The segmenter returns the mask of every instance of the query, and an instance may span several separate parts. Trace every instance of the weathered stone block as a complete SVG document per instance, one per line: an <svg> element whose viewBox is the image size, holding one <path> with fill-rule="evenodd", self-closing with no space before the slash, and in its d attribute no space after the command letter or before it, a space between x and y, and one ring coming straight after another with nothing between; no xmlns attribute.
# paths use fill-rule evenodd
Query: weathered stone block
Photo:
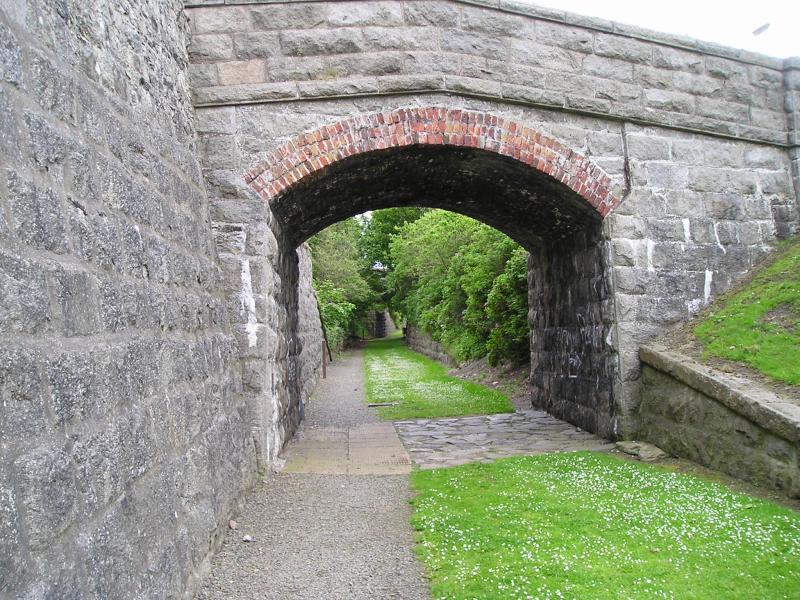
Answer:
<svg viewBox="0 0 800 600"><path fill-rule="evenodd" d="M59 269L54 273L55 294L60 307L63 320L63 330L65 336L86 335L100 331L98 302L99 292L97 278L88 272L63 269Z"/></svg>
<svg viewBox="0 0 800 600"><path fill-rule="evenodd" d="M75 84L55 65L41 53L35 52L32 58L30 67L32 91L41 108L55 115L66 123L74 124L76 115L75 98Z"/></svg>
<svg viewBox="0 0 800 600"><path fill-rule="evenodd" d="M424 28L417 28L407 27L390 29L374 27L363 28L363 35L364 47L366 51L375 50L393 50L416 51L426 50L433 51L437 50L439 43L438 39L430 36ZM402 56L396 55L395 59L400 60ZM349 57L353 60L357 57Z"/></svg>
<svg viewBox="0 0 800 600"><path fill-rule="evenodd" d="M234 57L234 49L232 36L228 34L208 34L192 36L188 51L190 58L194 61L208 61L229 60Z"/></svg>
<svg viewBox="0 0 800 600"><path fill-rule="evenodd" d="M0 23L0 80L20 86L23 81L22 56L22 51L12 31L8 28L4 24Z"/></svg>
<svg viewBox="0 0 800 600"><path fill-rule="evenodd" d="M309 32L305 31L285 31L280 34L281 47L287 56L312 56L355 53L363 50L363 37L361 31L357 29L343 29L341 30L326 30Z"/></svg>
<svg viewBox="0 0 800 600"><path fill-rule="evenodd" d="M265 61L261 59L250 60L223 62L218 63L217 67L218 71L218 78L221 85L231 85L257 83L261 83L266 80L265 69Z"/></svg>
<svg viewBox="0 0 800 600"><path fill-rule="evenodd" d="M234 38L235 57L239 59L268 58L266 57L281 56L281 50L279 34L276 32L254 32L246 33L236 34Z"/></svg>
<svg viewBox="0 0 800 600"><path fill-rule="evenodd" d="M468 7L462 13L460 28L466 31L473 31L496 36L507 36L525 38L532 38L536 35L534 23L526 19L516 15L498 13L494 11Z"/></svg>
<svg viewBox="0 0 800 600"><path fill-rule="evenodd" d="M650 187L657 189L665 189L680 190L686 187L689 175L689 169L686 167L669 162L650 162L646 164L647 180Z"/></svg>
<svg viewBox="0 0 800 600"><path fill-rule="evenodd" d="M434 25L440 27L457 27L459 20L459 7L449 2L433 1L422 3L405 3L404 8L404 17L406 24L414 26L425 26Z"/></svg>
<svg viewBox="0 0 800 600"><path fill-rule="evenodd" d="M446 52L450 52L468 55L476 55L494 59L508 55L508 45L506 41L490 35L473 32L467 32L455 30L441 40L441 49Z"/></svg>
<svg viewBox="0 0 800 600"><path fill-rule="evenodd" d="M0 251L0 291L4 300L0 305L0 332L5 334L24 333L40 333L50 330L52 317L49 305L49 296L43 266L10 253Z"/></svg>
<svg viewBox="0 0 800 600"><path fill-rule="evenodd" d="M633 68L631 64L621 60L618 60L592 55L585 57L583 64L583 72L588 75L609 79L621 82L630 82L633 78Z"/></svg>
<svg viewBox="0 0 800 600"><path fill-rule="evenodd" d="M252 20L254 30L270 30L307 29L317 27L323 24L330 6L323 4L314 4L298 3L291 4L256 6L249 9L249 13Z"/></svg>
<svg viewBox="0 0 800 600"><path fill-rule="evenodd" d="M653 65L657 67L662 68L694 72L701 72L703 69L703 57L701 54L667 47L657 46L653 46Z"/></svg>
<svg viewBox="0 0 800 600"><path fill-rule="evenodd" d="M38 351L19 349L1 349L0 354L0 435L8 443L20 437L34 438L43 434L48 428L45 406L44 389L40 378L39 365L40 357Z"/></svg>
<svg viewBox="0 0 800 600"><path fill-rule="evenodd" d="M193 63L189 65L189 81L193 88L200 88L218 85L217 69L215 64Z"/></svg>
<svg viewBox="0 0 800 600"><path fill-rule="evenodd" d="M750 148L745 151L743 156L744 166L748 167L774 170L778 170L786 168L786 159L785 154L773 148L760 146Z"/></svg>
<svg viewBox="0 0 800 600"><path fill-rule="evenodd" d="M631 157L640 161L670 160L670 142L668 139L656 137L649 134L631 134L626 137L628 151Z"/></svg>
<svg viewBox="0 0 800 600"><path fill-rule="evenodd" d="M27 111L24 111L24 118L28 139L35 161L39 167L47 170L56 165L60 166L68 157L73 147L72 140L68 139L64 134L46 121L41 115Z"/></svg>
<svg viewBox="0 0 800 600"><path fill-rule="evenodd" d="M597 32L595 33L594 48L594 53L600 56L618 59L636 63L647 63L651 61L652 55L652 45L636 40L624 37Z"/></svg>
<svg viewBox="0 0 800 600"><path fill-rule="evenodd" d="M41 188L15 171L9 169L6 173L6 184L9 190L11 211L16 234L21 241L32 246L58 253L65 253L68 249L68 241L64 224L63 202L51 188Z"/></svg>
<svg viewBox="0 0 800 600"><path fill-rule="evenodd" d="M403 24L403 6L395 2L344 2L331 4L327 8L325 18L325 24L334 27L376 26L399 26Z"/></svg>
<svg viewBox="0 0 800 600"><path fill-rule="evenodd" d="M191 11L189 18L195 32L199 34L210 33L221 33L246 31L250 29L251 25L249 11L243 7L215 7L213 8L199 8Z"/></svg>
<svg viewBox="0 0 800 600"><path fill-rule="evenodd" d="M592 53L594 37L592 30L577 28L545 21L536 21L536 40L541 43L548 45L553 45L562 47L571 50L584 53Z"/></svg>
<svg viewBox="0 0 800 600"><path fill-rule="evenodd" d="M356 76L360 75L379 76L396 75L402 73L405 58L403 54L398 52L381 52L369 56L361 57L351 57L346 55L334 57L330 60L331 70L346 76ZM404 89L414 89L410 85Z"/></svg>
<svg viewBox="0 0 800 600"><path fill-rule="evenodd" d="M302 82L298 83L298 89L301 97L331 97L372 93L379 91L378 84L376 79L372 78L359 78L354 79L306 82Z"/></svg>
<svg viewBox="0 0 800 600"><path fill-rule="evenodd" d="M17 459L14 464L16 475L19 505L24 509L26 528L31 549L42 549L52 544L55 538L74 522L76 514L76 491L74 485L74 472L68 453L61 447L56 445L41 447L26 454Z"/></svg>
<svg viewBox="0 0 800 600"><path fill-rule="evenodd" d="M646 89L644 92L644 100L646 105L653 108L674 112L693 113L695 100L693 96L682 92L654 89Z"/></svg>
<svg viewBox="0 0 800 600"><path fill-rule="evenodd" d="M697 114L722 120L747 122L750 117L750 108L748 105L724 101L711 98L698 97L696 107Z"/></svg>

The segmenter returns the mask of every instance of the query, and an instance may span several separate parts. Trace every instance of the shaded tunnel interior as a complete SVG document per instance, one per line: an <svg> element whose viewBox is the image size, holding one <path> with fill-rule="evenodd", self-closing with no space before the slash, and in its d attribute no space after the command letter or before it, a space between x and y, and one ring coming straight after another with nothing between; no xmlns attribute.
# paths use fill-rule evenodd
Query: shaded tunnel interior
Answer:
<svg viewBox="0 0 800 600"><path fill-rule="evenodd" d="M554 178L514 159L484 150L442 146L414 146L374 151L346 158L303 178L270 202L282 253L283 282L297 281L296 247L334 222L371 210L402 206L421 206L444 209L470 216L498 229L522 245L529 253L529 320L531 332L532 407L543 409L580 427L608 437L615 435L614 387L616 356L611 340L613 314L611 287L601 217L584 198ZM289 284L285 290L290 314L297 315L297 292Z"/></svg>

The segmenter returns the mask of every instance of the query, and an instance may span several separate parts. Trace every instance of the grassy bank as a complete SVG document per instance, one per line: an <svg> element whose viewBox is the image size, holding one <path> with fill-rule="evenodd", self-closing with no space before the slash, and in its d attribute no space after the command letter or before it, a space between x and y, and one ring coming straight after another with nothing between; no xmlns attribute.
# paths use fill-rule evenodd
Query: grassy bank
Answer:
<svg viewBox="0 0 800 600"><path fill-rule="evenodd" d="M727 298L721 300L693 331L702 346L706 355L743 363L776 380L800 386L800 238L786 243L777 252L773 261L762 269L748 284Z"/></svg>
<svg viewBox="0 0 800 600"><path fill-rule="evenodd" d="M448 375L444 366L407 348L401 338L368 341L365 351L365 365L368 401L372 403L397 403L392 406L382 407L377 410L382 418L392 420L445 417L451 416L513 412L514 407L505 395L476 383L461 380Z"/></svg>
<svg viewBox="0 0 800 600"><path fill-rule="evenodd" d="M417 553L428 568L434 598L590 598L594 599L641 598L796 598L800 585L800 514L776 505L732 492L724 487L691 476L593 453L567 453L515 458L483 464L413 472L412 482L417 494L412 522L418 533Z"/></svg>

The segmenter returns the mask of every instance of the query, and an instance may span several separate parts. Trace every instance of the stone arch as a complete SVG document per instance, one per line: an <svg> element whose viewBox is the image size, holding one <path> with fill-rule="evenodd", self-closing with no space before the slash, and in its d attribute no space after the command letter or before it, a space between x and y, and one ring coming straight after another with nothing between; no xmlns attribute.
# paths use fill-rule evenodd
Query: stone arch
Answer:
<svg viewBox="0 0 800 600"><path fill-rule="evenodd" d="M617 434L615 395L617 359L613 333L614 316L608 247L603 229L604 217L621 202L613 191L610 178L587 158L529 126L485 112L451 108L402 108L386 112L353 116L296 136L266 153L244 174L247 184L265 204L278 243L279 259L275 262L282 296L280 301L288 317L286 334L288 402L279 418L290 434L303 416L298 364L303 364L302 301L297 283L303 274L295 250L307 238L336 221L369 210L394 206L429 206L451 210L477 218L518 240L529 252L529 313L533 391L532 404L590 431L611 437Z"/></svg>
<svg viewBox="0 0 800 600"><path fill-rule="evenodd" d="M603 218L620 203L620 198L613 193L610 178L588 159L557 141L525 125L485 112L437 107L424 108L405 108L392 111L351 117L300 135L273 150L245 173L245 181L266 201L272 200L306 177L344 159L371 151L420 145L463 147L483 150L511 158L544 173L565 185L588 203Z"/></svg>

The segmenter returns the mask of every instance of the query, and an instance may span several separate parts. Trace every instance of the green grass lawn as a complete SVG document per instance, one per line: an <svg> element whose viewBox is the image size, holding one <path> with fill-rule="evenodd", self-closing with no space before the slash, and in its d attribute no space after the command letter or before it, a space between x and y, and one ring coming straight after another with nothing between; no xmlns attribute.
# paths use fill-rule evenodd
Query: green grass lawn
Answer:
<svg viewBox="0 0 800 600"><path fill-rule="evenodd" d="M437 362L408 349L401 338L368 341L365 351L365 365L368 402L397 402L398 405L378 408L379 415L386 420L395 420L513 412L514 408L509 399L501 393L476 383L465 381L447 375L445 367Z"/></svg>
<svg viewBox="0 0 800 600"><path fill-rule="evenodd" d="M723 301L720 307L715 309L693 330L707 355L744 363L777 380L800 386L800 237L787 243L780 248L774 261L758 273L750 283L727 299Z"/></svg>
<svg viewBox="0 0 800 600"><path fill-rule="evenodd" d="M429 572L434 598L462 599L571 598L588 599L652 598L703 599L764 599L800 597L800 515L786 508L730 491L726 487L688 475L594 453L582 452L522 457L412 473L412 483L417 492L412 523L418 535L417 552Z"/></svg>

